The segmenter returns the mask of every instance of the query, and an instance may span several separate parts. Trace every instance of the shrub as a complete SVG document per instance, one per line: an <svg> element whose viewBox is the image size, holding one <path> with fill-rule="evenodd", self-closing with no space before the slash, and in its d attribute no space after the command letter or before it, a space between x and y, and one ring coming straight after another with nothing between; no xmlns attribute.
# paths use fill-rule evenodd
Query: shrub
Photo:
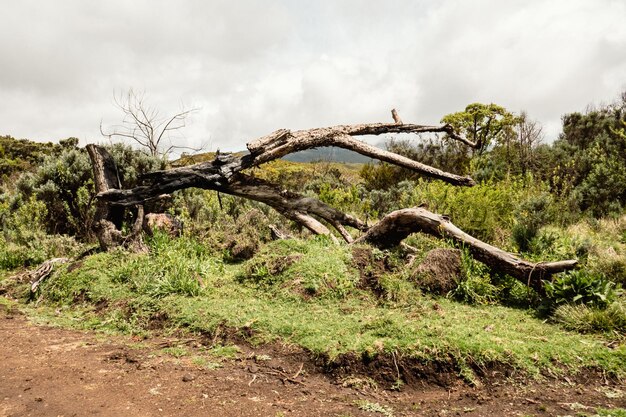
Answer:
<svg viewBox="0 0 626 417"><path fill-rule="evenodd" d="M227 257L231 260L246 260L252 258L259 249L260 245L271 239L268 219L260 210L252 209L237 219L231 230L227 230L224 245L227 252Z"/></svg>
<svg viewBox="0 0 626 417"><path fill-rule="evenodd" d="M498 287L498 299L500 303L509 306L521 308L525 308L537 306L541 300L539 295L534 289L514 278L508 275L499 273L492 276L492 282Z"/></svg>
<svg viewBox="0 0 626 417"><path fill-rule="evenodd" d="M15 210L10 210L5 206L0 206L0 218L3 227L0 236L0 270L12 270L18 268L35 266L52 257L68 257L77 253L81 248L74 238L62 235L46 235L44 225L48 210L44 203L32 196Z"/></svg>
<svg viewBox="0 0 626 417"><path fill-rule="evenodd" d="M83 238L89 238L95 211L95 193L91 163L85 149L66 147L59 153L46 156L35 171L23 174L16 183L16 192L11 202L11 210L15 210L27 203L33 198L45 205L47 211L42 221L46 231L51 234L66 234ZM164 161L146 156L128 146L117 144L107 148L118 164L118 172L123 188L130 188L136 186L140 175L164 167Z"/></svg>
<svg viewBox="0 0 626 417"><path fill-rule="evenodd" d="M497 300L498 289L491 281L490 271L487 266L473 259L468 250L464 248L461 253L461 262L462 276L456 288L449 293L451 297L469 304L490 304Z"/></svg>
<svg viewBox="0 0 626 417"><path fill-rule="evenodd" d="M550 194L544 192L528 199L522 202L514 212L515 217L517 220L512 229L512 237L519 251L524 252L528 252L531 247L531 243L538 233L541 226L545 225L548 221L548 207L552 202L552 198Z"/></svg>
<svg viewBox="0 0 626 417"><path fill-rule="evenodd" d="M601 275L594 274L583 270L578 270L559 275L551 282L545 281L544 286L548 300L554 305L569 304L584 304L599 308L603 308L615 301L622 292L621 288L613 282Z"/></svg>
<svg viewBox="0 0 626 417"><path fill-rule="evenodd" d="M438 181L433 181L421 179L415 182L409 181L402 182L386 191L373 191L368 194L364 202L377 212L383 214L395 209L421 205L425 204L430 211L448 215L455 224L468 233L480 239L485 240L506 248L510 243L508 232L517 221L515 211L520 203L535 198L545 192L545 185L540 183L536 184L525 184L521 179L507 178L503 181L482 183L472 187L458 187Z"/></svg>
<svg viewBox="0 0 626 417"><path fill-rule="evenodd" d="M48 233L69 234L83 236L87 235L93 215L94 206L93 202L94 190L90 163L85 151L77 149L66 149L59 156L51 155L45 157L39 168L32 173L27 173L21 176L17 183L17 193L12 205L15 210L33 198L45 205L47 210L43 220L43 225Z"/></svg>
<svg viewBox="0 0 626 417"><path fill-rule="evenodd" d="M626 307L623 302L613 302L604 309L594 307L581 304L576 305L566 304L559 306L554 313L554 320L565 328L583 333L604 332L617 332L622 334L626 334Z"/></svg>

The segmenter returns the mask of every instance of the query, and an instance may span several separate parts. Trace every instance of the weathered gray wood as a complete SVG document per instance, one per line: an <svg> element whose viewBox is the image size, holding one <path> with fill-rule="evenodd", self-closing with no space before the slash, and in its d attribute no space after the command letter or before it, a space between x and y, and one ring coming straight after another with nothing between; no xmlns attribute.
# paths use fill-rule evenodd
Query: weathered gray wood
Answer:
<svg viewBox="0 0 626 417"><path fill-rule="evenodd" d="M470 178L445 172L391 152L374 147L354 138L356 136L392 133L445 133L469 145L474 145L458 138L450 125L430 126L403 124L396 112L392 112L396 123L346 125L295 131L282 129L247 144L249 154L241 156L230 154L218 154L213 161L148 174L144 178L144 185L128 190L121 190L110 187L98 194L100 201L119 206L129 206L143 203L181 189L193 187L208 189L265 203L286 217L302 225L313 233L334 237L328 226L332 226L346 242L350 243L354 240L345 227L351 227L366 233L354 242L367 242L382 248L398 245L411 233L422 232L441 237L451 238L457 242L468 247L474 257L499 271L507 273L536 288L541 288L541 279L551 274L575 268L577 261L573 260L547 263L531 263L470 236L451 223L446 217L435 214L423 208L403 209L389 214L372 227L356 218L331 207L316 199L281 189L271 183L243 174L245 170L299 151L322 146L338 146L457 185L472 186L476 183Z"/></svg>
<svg viewBox="0 0 626 417"><path fill-rule="evenodd" d="M123 240L121 233L118 229L121 227L124 211L124 207L117 207L107 204L105 201L99 200L96 203L96 211L94 221L94 230L102 249L106 251L111 247L121 244ZM119 179L116 165L114 160L110 154L102 147L89 143L86 147L92 163L95 189L97 193L104 193L110 190L121 188L121 184Z"/></svg>
<svg viewBox="0 0 626 417"><path fill-rule="evenodd" d="M53 258L44 262L35 270L28 273L28 275L31 279L31 293L34 293L42 282L51 275L55 264L61 264L69 262L69 258Z"/></svg>
<svg viewBox="0 0 626 417"><path fill-rule="evenodd" d="M526 284L538 290L542 288L542 280L555 273L575 269L578 260L570 260L555 262L544 262L534 263L523 260L513 254L488 244L464 232L456 226L446 217L430 212L422 207L397 210L387 215L354 242L366 242L381 248L389 248L397 245L410 234L420 232L443 238L449 238L463 246L467 247L473 257L491 267L495 270L509 274Z"/></svg>
<svg viewBox="0 0 626 417"><path fill-rule="evenodd" d="M437 126L430 126L398 123L390 124L378 124L342 125L330 127L296 131L279 130L261 139L247 144L252 158L244 160L242 165L246 168L278 159L295 152L318 147L333 146L350 150L369 157L392 163L419 173L426 176L444 181L455 185L472 186L476 183L469 177L452 174L418 162L394 153L377 148L354 138L354 136L373 135L378 135L390 133L448 133L451 129L449 125Z"/></svg>
<svg viewBox="0 0 626 417"><path fill-rule="evenodd" d="M123 206L110 204L105 200L99 198L96 204L96 210L93 228L102 250L106 251L112 248L122 245L139 252L146 250L140 233L143 220L143 206L139 206L137 220L130 235L125 237L120 230L122 225L125 210ZM103 147L93 144L88 144L86 148L91 159L94 177L94 183L97 194L101 194L113 191L120 191L121 185L116 164L113 158Z"/></svg>

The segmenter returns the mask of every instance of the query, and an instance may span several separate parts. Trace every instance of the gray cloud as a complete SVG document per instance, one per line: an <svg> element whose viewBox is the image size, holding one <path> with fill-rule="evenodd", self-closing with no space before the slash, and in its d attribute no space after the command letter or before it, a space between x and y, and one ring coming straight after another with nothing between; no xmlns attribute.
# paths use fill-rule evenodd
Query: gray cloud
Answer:
<svg viewBox="0 0 626 417"><path fill-rule="evenodd" d="M620 1L490 1L360 1L352 0L304 2L294 0L246 1L129 1L63 0L51 2L0 0L5 19L0 27L0 133L41 140L56 140L73 135L87 142L102 141L98 128L101 120L106 124L118 123L121 116L113 105L113 94L132 88L145 91L147 100L166 115L184 106L201 108L193 116L181 142L192 145L209 142L213 148L238 149L250 139L282 127L301 128L330 124L389 120L389 108L398 107L405 122L436 123L445 114L462 109L470 101L495 102L515 111L524 110L545 124L549 135L556 136L562 113L584 109L588 103L613 100L626 85L626 4Z"/></svg>

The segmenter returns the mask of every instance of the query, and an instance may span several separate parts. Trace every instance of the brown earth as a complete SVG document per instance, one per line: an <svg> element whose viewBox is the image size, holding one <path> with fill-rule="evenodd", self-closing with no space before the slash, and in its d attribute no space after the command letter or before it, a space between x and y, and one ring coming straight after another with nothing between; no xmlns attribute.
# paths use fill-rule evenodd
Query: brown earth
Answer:
<svg viewBox="0 0 626 417"><path fill-rule="evenodd" d="M425 381L415 382L396 391L380 389L373 381L363 377L334 378L288 347L242 348L237 359L222 360L222 367L215 369L199 362L198 358L220 362L219 358L209 358L198 339L169 339L161 337L148 340L32 325L22 314L0 307L0 416L213 416L428 416L540 416L593 415L593 407L626 407L626 388L595 376L581 383L570 379L528 383L503 379L488 381L480 388L467 386L458 380L445 388ZM361 410L376 404L386 408L377 413Z"/></svg>
<svg viewBox="0 0 626 417"><path fill-rule="evenodd" d="M428 252L425 258L414 270L411 278L416 281L419 287L424 289L428 292L437 294L444 295L455 289L462 274L461 251L457 249L441 248L437 248Z"/></svg>

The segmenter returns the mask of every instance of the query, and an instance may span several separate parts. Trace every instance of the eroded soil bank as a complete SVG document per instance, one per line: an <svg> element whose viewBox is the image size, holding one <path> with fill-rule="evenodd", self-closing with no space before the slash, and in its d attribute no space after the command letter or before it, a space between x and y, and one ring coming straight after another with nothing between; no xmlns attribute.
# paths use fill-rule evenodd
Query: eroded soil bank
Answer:
<svg viewBox="0 0 626 417"><path fill-rule="evenodd" d="M362 377L335 379L312 367L310 361L302 362L300 353L292 353L286 348L242 348L235 359L216 358L209 360L203 357L202 345L193 340L158 339L144 340L34 325L19 313L0 308L0 416L221 416L449 416L538 416L595 415L597 409L626 408L626 388L597 377L583 383L568 379L526 383L501 379L492 381L479 388L469 386L459 381L446 388L425 382L402 387L400 391L384 390Z"/></svg>

